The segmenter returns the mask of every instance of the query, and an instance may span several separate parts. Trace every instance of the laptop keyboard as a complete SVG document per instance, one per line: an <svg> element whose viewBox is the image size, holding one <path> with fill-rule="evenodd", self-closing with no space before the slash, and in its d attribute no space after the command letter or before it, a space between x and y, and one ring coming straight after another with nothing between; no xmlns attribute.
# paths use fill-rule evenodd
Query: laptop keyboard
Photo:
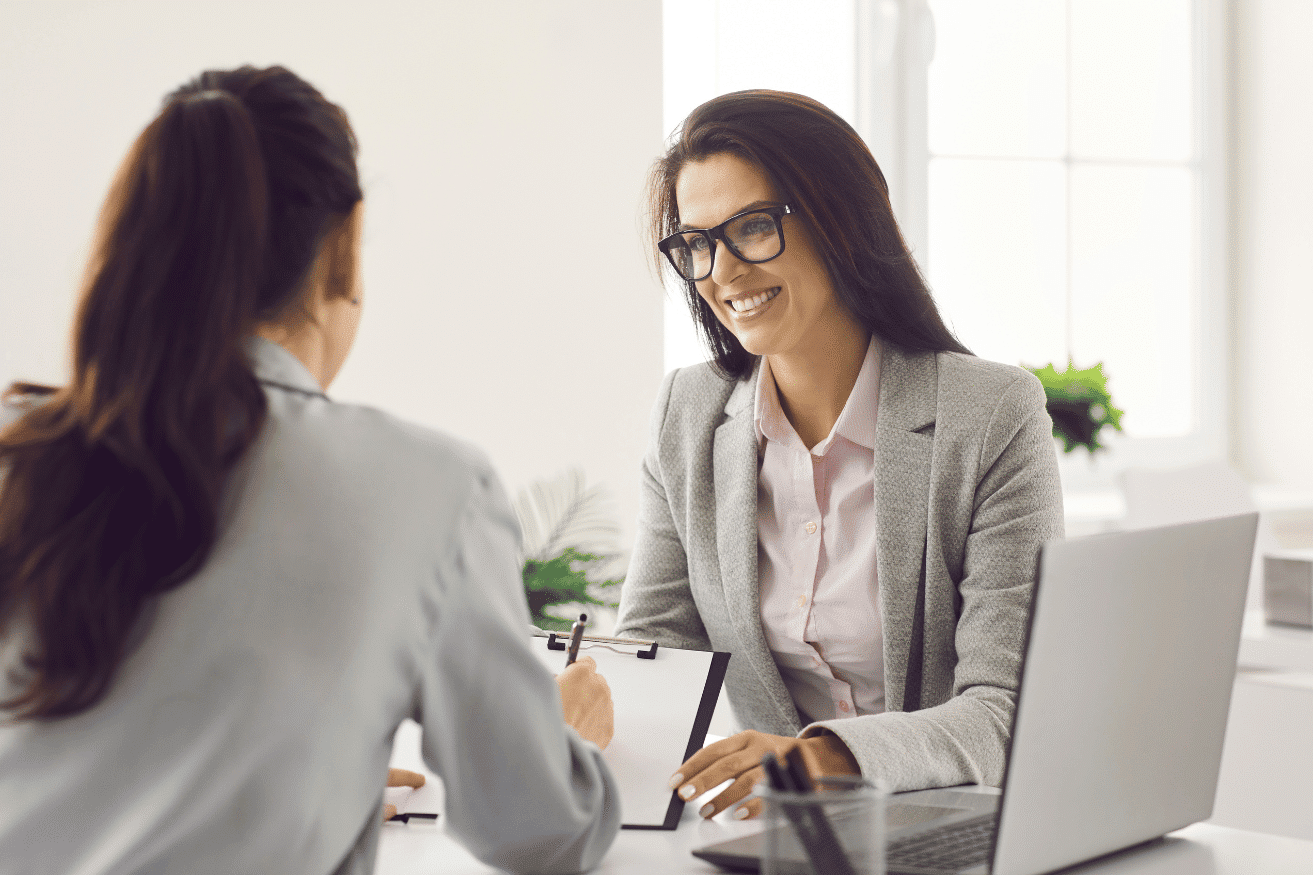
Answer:
<svg viewBox="0 0 1313 875"><path fill-rule="evenodd" d="M943 826L909 837L891 841L886 852L889 869L896 870L898 866L926 869L962 870L988 861L995 822L993 813L976 818Z"/></svg>

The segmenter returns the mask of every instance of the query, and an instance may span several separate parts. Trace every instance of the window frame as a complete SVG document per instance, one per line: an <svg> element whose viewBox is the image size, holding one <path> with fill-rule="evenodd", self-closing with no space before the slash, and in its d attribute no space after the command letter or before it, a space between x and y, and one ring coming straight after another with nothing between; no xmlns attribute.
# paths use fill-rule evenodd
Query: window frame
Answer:
<svg viewBox="0 0 1313 875"><path fill-rule="evenodd" d="M1232 262L1229 252L1228 98L1229 22L1223 0L1190 0L1193 23L1194 179L1196 193L1194 226L1195 316L1192 384L1196 425L1189 434L1173 437L1130 437L1106 431L1099 437L1108 449L1091 458L1084 450L1060 454L1061 474L1066 491L1091 491L1113 487L1119 473L1129 468L1169 468L1229 458L1232 441L1233 347ZM934 53L934 19L927 0L855 0L856 117L858 131L872 148L890 184L891 202L907 242L924 270L929 254L928 213L928 69Z"/></svg>

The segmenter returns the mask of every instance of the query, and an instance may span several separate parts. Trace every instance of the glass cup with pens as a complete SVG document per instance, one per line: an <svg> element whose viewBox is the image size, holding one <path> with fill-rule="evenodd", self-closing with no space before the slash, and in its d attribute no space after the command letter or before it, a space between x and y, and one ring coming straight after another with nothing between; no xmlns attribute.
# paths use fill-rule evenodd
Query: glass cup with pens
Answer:
<svg viewBox="0 0 1313 875"><path fill-rule="evenodd" d="M758 789L764 801L765 839L761 873L767 875L885 875L885 829L884 816L885 792L858 776L810 777L797 749L792 750L783 764L772 754L767 754L762 763L768 780Z"/></svg>

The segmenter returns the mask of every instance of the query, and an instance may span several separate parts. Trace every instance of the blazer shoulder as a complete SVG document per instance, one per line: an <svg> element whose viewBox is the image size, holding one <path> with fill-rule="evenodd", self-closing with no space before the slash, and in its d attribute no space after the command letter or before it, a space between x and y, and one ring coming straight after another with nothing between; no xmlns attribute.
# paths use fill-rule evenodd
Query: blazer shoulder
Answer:
<svg viewBox="0 0 1313 875"><path fill-rule="evenodd" d="M667 426L692 426L703 423L719 421L731 396L744 381L724 378L713 369L710 364L705 362L673 370L665 378L658 396L656 417Z"/></svg>
<svg viewBox="0 0 1313 875"><path fill-rule="evenodd" d="M267 390L271 399L270 416L277 421L279 431L296 441L319 446L321 451L337 459L345 471L355 470L364 476L389 478L398 489L405 482L421 492L440 486L446 490L463 481L471 486L493 478L493 469L487 456L475 446L438 430L414 423L368 405L340 402L275 389Z"/></svg>
<svg viewBox="0 0 1313 875"><path fill-rule="evenodd" d="M726 399L740 380L727 379L719 374L708 361L692 365L675 369L668 374L666 379L671 385L672 396L691 399L704 397L713 398Z"/></svg>
<svg viewBox="0 0 1313 875"><path fill-rule="evenodd" d="M938 352L936 356L939 375L939 404L941 411L947 408L975 412L993 411L1010 406L1021 416L1045 405L1045 394L1039 379L1023 368L955 352Z"/></svg>

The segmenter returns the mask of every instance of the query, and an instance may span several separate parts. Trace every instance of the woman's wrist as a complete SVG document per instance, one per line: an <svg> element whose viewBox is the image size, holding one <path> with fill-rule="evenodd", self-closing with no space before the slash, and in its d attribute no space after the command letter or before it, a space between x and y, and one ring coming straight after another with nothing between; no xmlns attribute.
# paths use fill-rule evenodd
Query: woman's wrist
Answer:
<svg viewBox="0 0 1313 875"><path fill-rule="evenodd" d="M822 775L861 775L861 768L851 751L840 737L827 730L821 729L802 739L801 743L809 749Z"/></svg>

